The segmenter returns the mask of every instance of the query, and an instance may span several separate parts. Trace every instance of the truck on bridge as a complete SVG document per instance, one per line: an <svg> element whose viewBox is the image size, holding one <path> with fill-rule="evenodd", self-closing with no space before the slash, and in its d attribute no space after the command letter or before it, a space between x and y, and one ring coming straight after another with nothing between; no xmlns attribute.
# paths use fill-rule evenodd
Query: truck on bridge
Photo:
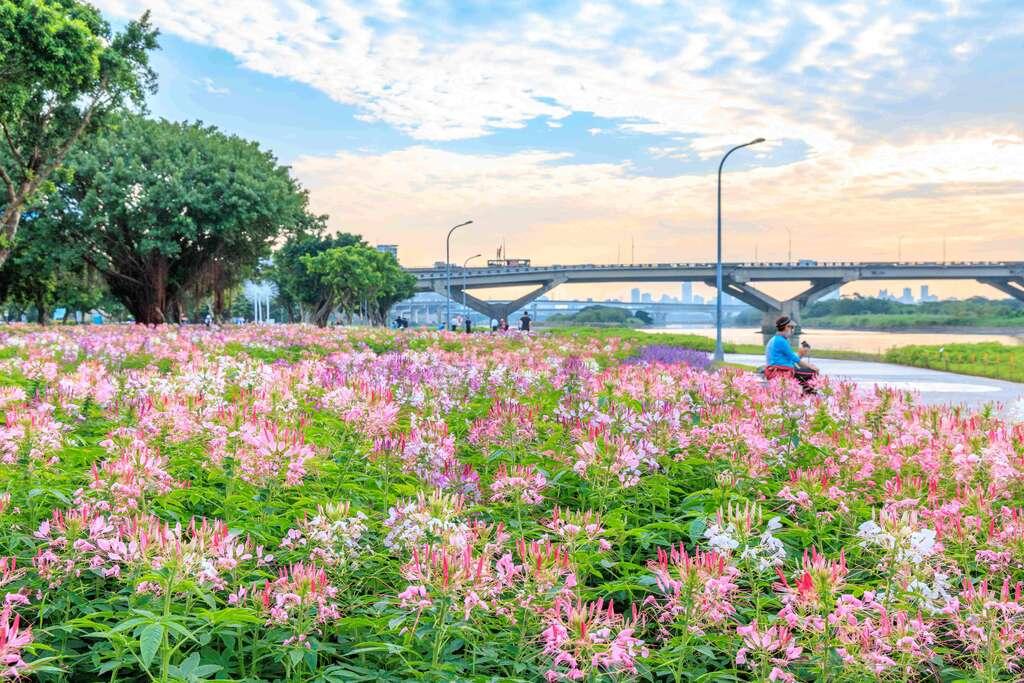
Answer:
<svg viewBox="0 0 1024 683"><path fill-rule="evenodd" d="M488 267L529 267L531 264L531 260L524 258L500 258L496 259L490 259L486 262Z"/></svg>

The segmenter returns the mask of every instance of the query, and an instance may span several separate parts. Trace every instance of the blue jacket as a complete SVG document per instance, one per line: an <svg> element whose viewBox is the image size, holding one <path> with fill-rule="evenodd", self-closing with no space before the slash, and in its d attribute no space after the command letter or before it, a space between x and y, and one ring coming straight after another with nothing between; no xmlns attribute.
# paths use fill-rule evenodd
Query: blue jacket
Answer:
<svg viewBox="0 0 1024 683"><path fill-rule="evenodd" d="M771 338L766 346L766 366L782 366L795 367L799 364L801 360L797 353L793 351L787 338L781 334L777 334Z"/></svg>

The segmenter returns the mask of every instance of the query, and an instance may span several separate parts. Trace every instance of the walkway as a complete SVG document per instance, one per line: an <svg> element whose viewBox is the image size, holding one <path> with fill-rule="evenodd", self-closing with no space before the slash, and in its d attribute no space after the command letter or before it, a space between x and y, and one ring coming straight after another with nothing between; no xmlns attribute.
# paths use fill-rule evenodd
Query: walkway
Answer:
<svg viewBox="0 0 1024 683"><path fill-rule="evenodd" d="M926 369L883 363L812 358L812 362L826 375L849 380L866 387L878 385L919 392L923 402L929 404L963 404L974 407L990 402L997 402L1007 406L1020 404L1020 412L1024 418L1024 384L1003 381ZM764 364L764 357L760 355L740 354L726 354L726 361L748 365L759 366Z"/></svg>

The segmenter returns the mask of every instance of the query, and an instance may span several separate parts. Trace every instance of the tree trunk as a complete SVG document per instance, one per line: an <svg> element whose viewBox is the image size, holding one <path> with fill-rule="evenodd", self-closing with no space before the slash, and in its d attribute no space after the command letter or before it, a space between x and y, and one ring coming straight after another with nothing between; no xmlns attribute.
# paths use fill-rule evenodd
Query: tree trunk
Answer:
<svg viewBox="0 0 1024 683"><path fill-rule="evenodd" d="M166 258L158 254L153 254L148 258L144 269L130 271L131 278L111 274L105 277L113 295L120 300L130 312L136 323L146 325L158 325L166 322L169 300L167 285L169 268Z"/></svg>
<svg viewBox="0 0 1024 683"><path fill-rule="evenodd" d="M212 306L213 310L212 314L214 321L219 323L223 321L224 317L225 303L224 288L219 286L214 289Z"/></svg>
<svg viewBox="0 0 1024 683"><path fill-rule="evenodd" d="M5 209L0 220L0 237L0 267L4 264L12 252L15 237L20 221L22 213L19 204Z"/></svg>
<svg viewBox="0 0 1024 683"><path fill-rule="evenodd" d="M48 325L50 321L48 313L48 309L42 297L37 297L36 301L36 305L39 323L44 326Z"/></svg>
<svg viewBox="0 0 1024 683"><path fill-rule="evenodd" d="M322 328L326 326L331 313L333 309L328 305L321 305L311 314L311 321L317 326Z"/></svg>

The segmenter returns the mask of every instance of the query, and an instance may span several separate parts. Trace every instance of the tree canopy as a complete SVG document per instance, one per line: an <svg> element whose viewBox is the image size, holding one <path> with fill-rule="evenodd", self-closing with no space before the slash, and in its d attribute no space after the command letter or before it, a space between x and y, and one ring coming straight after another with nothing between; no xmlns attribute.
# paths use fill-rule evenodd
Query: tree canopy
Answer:
<svg viewBox="0 0 1024 683"><path fill-rule="evenodd" d="M312 257L330 249L356 245L367 246L360 236L348 233L341 233L335 236L324 236L326 216L309 216L307 225L291 236L274 254L270 277L278 285L278 299L288 314L289 322L314 322L322 326L335 306L331 305L333 296L319 275L309 272L304 257Z"/></svg>
<svg viewBox="0 0 1024 683"><path fill-rule="evenodd" d="M35 199L78 141L109 124L110 116L129 103L142 107L146 93L155 91L156 77L148 62L148 53L157 47L157 31L150 26L148 13L116 35L94 6L75 0L0 0L0 181L4 190L0 204L0 265L10 256L25 206Z"/></svg>
<svg viewBox="0 0 1024 683"><path fill-rule="evenodd" d="M415 278L400 267L393 256L362 244L331 248L314 255L305 255L300 258L308 273L318 280L320 290L328 295L312 317L313 321L320 326L325 325L331 313L337 309L351 318L354 313L361 313L374 324L384 324L387 311L394 304L414 294Z"/></svg>
<svg viewBox="0 0 1024 683"><path fill-rule="evenodd" d="M23 220L21 236L8 259L0 268L0 300L12 305L19 311L34 307L40 323L46 324L54 307L59 303L69 310L87 310L99 306L104 296L104 287L97 273L82 260L82 254L78 244L57 239L52 221L46 215L30 211Z"/></svg>
<svg viewBox="0 0 1024 683"><path fill-rule="evenodd" d="M215 314L223 313L223 293L248 275L277 239L308 220L306 194L272 155L256 144L197 123L173 123L125 115L112 128L91 138L70 156L67 164L74 168L74 176L63 181L41 209L53 223L60 239L81 245L82 259L101 274L112 294L129 310L137 322L149 324L182 319L189 301L212 292Z"/></svg>
<svg viewBox="0 0 1024 683"><path fill-rule="evenodd" d="M650 315L643 311L637 311L637 315L633 315L629 310L619 307L596 304L585 307L574 313L568 314L554 314L547 319L552 322L571 322L579 324L610 324L630 326L636 326L649 323L641 318L639 314Z"/></svg>

